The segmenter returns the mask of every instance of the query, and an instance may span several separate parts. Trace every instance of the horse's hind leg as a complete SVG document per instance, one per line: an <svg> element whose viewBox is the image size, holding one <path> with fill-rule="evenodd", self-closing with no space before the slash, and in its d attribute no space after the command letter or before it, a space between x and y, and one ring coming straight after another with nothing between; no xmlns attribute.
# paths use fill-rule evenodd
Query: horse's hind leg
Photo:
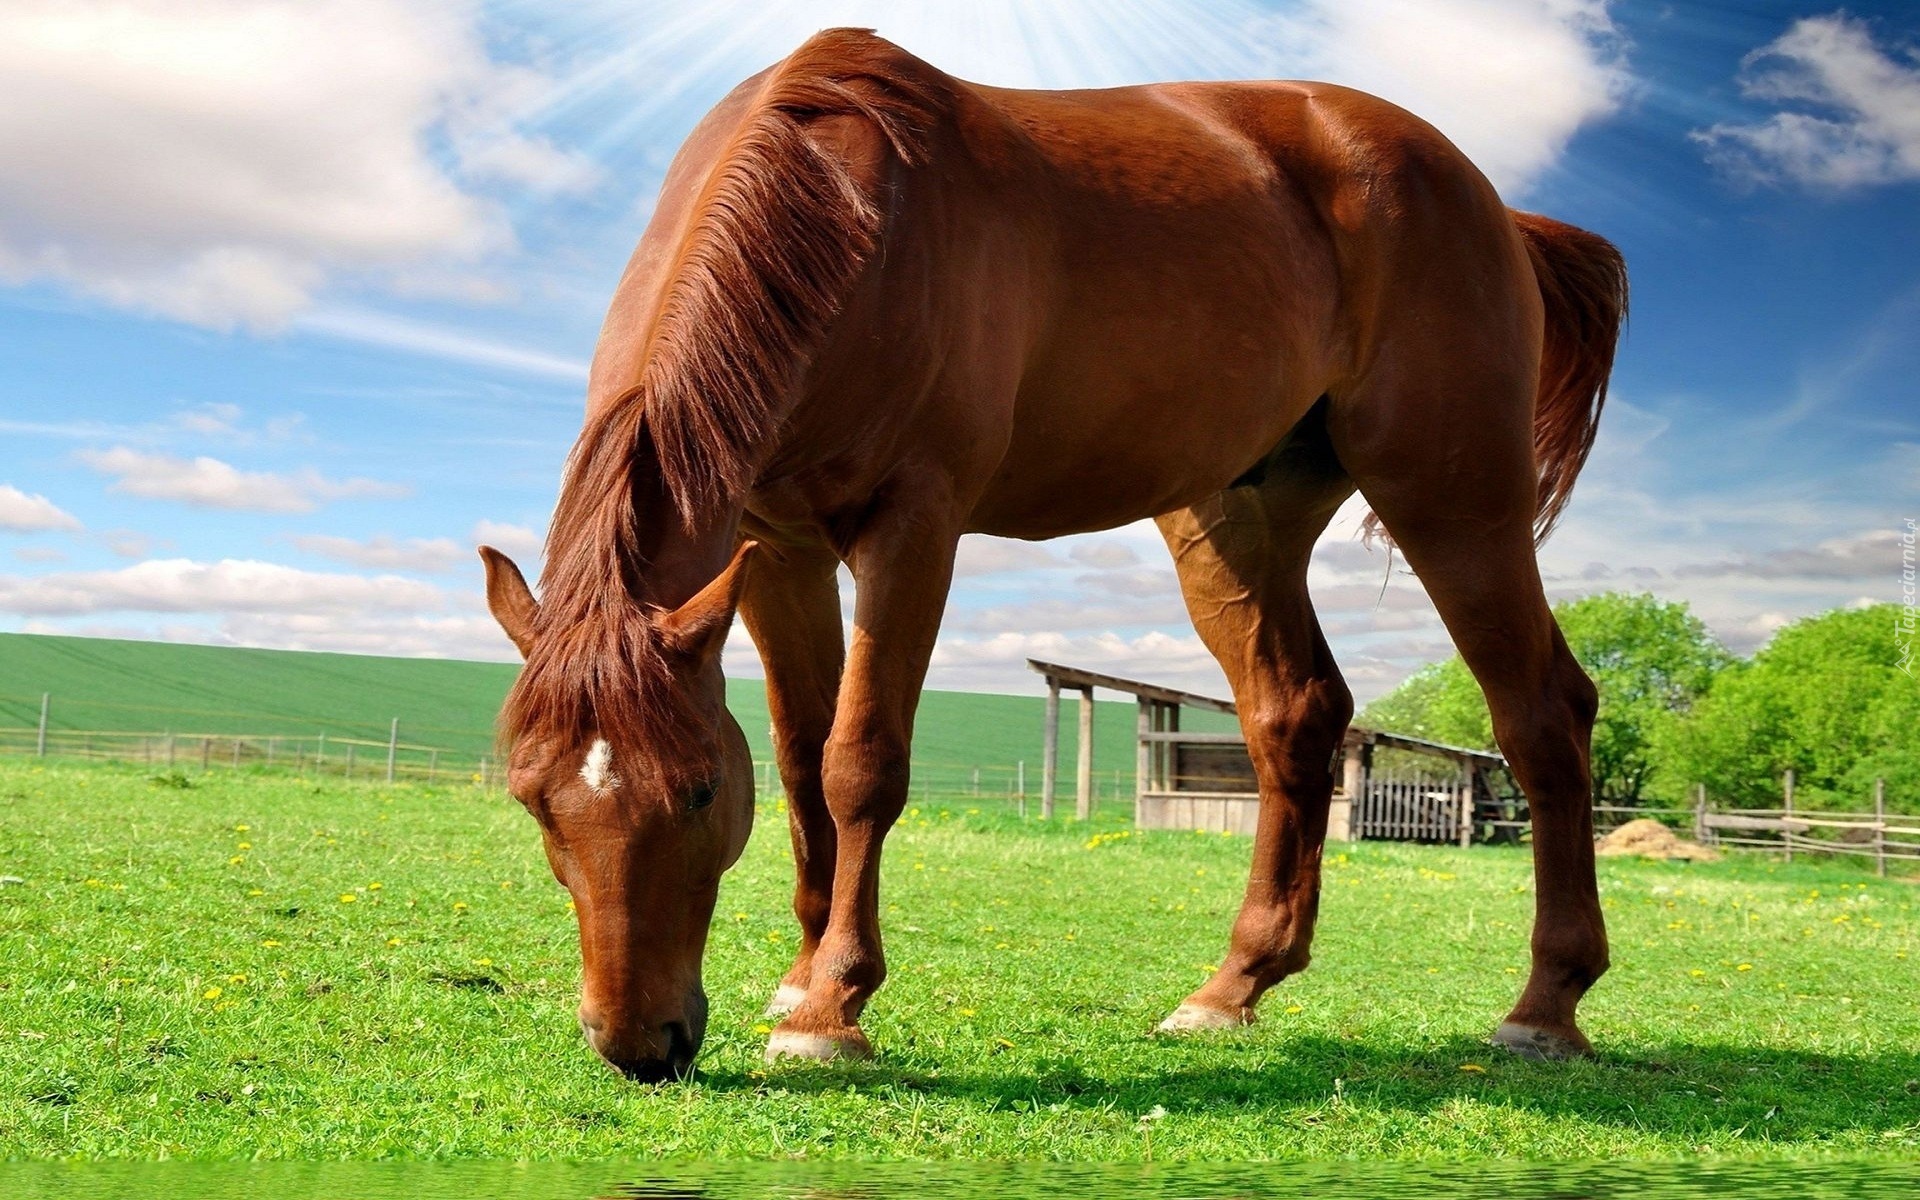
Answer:
<svg viewBox="0 0 1920 1200"><path fill-rule="evenodd" d="M838 559L824 546L779 546L750 571L740 610L763 661L777 762L786 795L796 877L793 907L801 929L798 955L773 994L767 1015L784 1016L800 1003L810 982L813 958L828 925L836 856L836 834L823 792L823 749L832 726L844 654L837 577Z"/></svg>
<svg viewBox="0 0 1920 1200"><path fill-rule="evenodd" d="M1185 599L1196 628L1230 680L1258 783L1260 800L1250 875L1224 963L1160 1027L1167 1032L1247 1024L1261 995L1281 979L1306 967L1319 897L1322 851L1333 784L1331 764L1352 713L1352 702L1310 606L1305 575L1313 542L1352 487L1329 460L1293 461L1303 456L1284 453L1269 467L1271 483L1227 491L1205 503L1158 519L1175 558Z"/></svg>
<svg viewBox="0 0 1920 1200"><path fill-rule="evenodd" d="M1532 542L1536 489L1530 434L1534 383L1529 372L1505 369L1501 364L1532 366L1527 354L1491 354L1453 371L1379 372L1374 383L1334 404L1329 421L1332 441L1343 462L1422 582L1489 704L1496 738L1530 803L1537 892L1531 974L1517 1005L1495 1034L1495 1041L1526 1056L1559 1058L1592 1052L1574 1017L1579 999L1608 967L1607 943L1595 878L1589 754L1597 694L1562 638L1543 593Z"/></svg>

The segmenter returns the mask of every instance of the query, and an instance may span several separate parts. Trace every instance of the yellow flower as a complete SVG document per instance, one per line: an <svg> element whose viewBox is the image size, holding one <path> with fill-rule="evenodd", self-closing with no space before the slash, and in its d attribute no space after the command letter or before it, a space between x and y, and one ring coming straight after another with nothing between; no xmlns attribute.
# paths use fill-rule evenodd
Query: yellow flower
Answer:
<svg viewBox="0 0 1920 1200"><path fill-rule="evenodd" d="M1701 969L1692 969L1687 973L1694 978L1703 978L1707 972Z"/></svg>
<svg viewBox="0 0 1920 1200"><path fill-rule="evenodd" d="M1288 1014L1298 1014L1304 1011L1303 1006L1296 1004L1285 1007L1284 1011Z"/></svg>
<svg viewBox="0 0 1920 1200"><path fill-rule="evenodd" d="M1736 967L1736 971L1743 972L1751 971L1753 968L1752 964L1743 962Z"/></svg>
<svg viewBox="0 0 1920 1200"><path fill-rule="evenodd" d="M247 851L252 849L252 844L247 841L242 841L238 843L236 848L241 851Z"/></svg>
<svg viewBox="0 0 1920 1200"><path fill-rule="evenodd" d="M349 892L340 894L339 901L344 904L357 902L357 894Z"/></svg>
<svg viewBox="0 0 1920 1200"><path fill-rule="evenodd" d="M250 826L246 824L237 824L233 827L235 832L244 834L245 833L250 832Z"/></svg>
<svg viewBox="0 0 1920 1200"><path fill-rule="evenodd" d="M472 959L472 965L483 967L491 967L494 961L488 957Z"/></svg>
<svg viewBox="0 0 1920 1200"><path fill-rule="evenodd" d="M278 948L282 946L282 942L274 939L265 939L260 943L263 948Z"/></svg>
<svg viewBox="0 0 1920 1200"><path fill-rule="evenodd" d="M209 986L203 993L203 1000L211 1001L218 1000L223 993L222 989L218 986Z"/></svg>
<svg viewBox="0 0 1920 1200"><path fill-rule="evenodd" d="M228 861L230 866L243 864L245 861L245 856L236 854L230 857Z"/></svg>
<svg viewBox="0 0 1920 1200"><path fill-rule="evenodd" d="M459 912L468 910L468 905L464 902L455 902L452 907L454 911Z"/></svg>
<svg viewBox="0 0 1920 1200"><path fill-rule="evenodd" d="M1473 1063L1460 1064L1459 1071L1469 1073L1484 1074L1488 1071L1484 1066Z"/></svg>
<svg viewBox="0 0 1920 1200"><path fill-rule="evenodd" d="M754 1025L753 1030L756 1034L766 1035L772 1033L772 1026L763 1022Z"/></svg>
<svg viewBox="0 0 1920 1200"><path fill-rule="evenodd" d="M384 884L377 882L370 882L367 886L367 890L372 891L377 891L382 890Z"/></svg>
<svg viewBox="0 0 1920 1200"><path fill-rule="evenodd" d="M249 897L259 897L265 894L262 889L250 889L247 893Z"/></svg>
<svg viewBox="0 0 1920 1200"><path fill-rule="evenodd" d="M398 947L402 945L401 939L397 937L392 937L387 940L386 945L391 948Z"/></svg>
<svg viewBox="0 0 1920 1200"><path fill-rule="evenodd" d="M229 976L227 981L231 984L241 984L246 982L246 975L237 973Z"/></svg>

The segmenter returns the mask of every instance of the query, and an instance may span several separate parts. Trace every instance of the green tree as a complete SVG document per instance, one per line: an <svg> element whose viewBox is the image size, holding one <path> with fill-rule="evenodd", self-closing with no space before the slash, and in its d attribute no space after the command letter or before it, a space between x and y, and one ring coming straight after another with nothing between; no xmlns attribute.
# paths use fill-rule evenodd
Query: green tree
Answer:
<svg viewBox="0 0 1920 1200"><path fill-rule="evenodd" d="M1663 795L1655 780L1654 741L1693 707L1732 658L1682 602L1664 602L1648 594L1602 593L1557 605L1554 611L1572 652L1596 683L1601 699L1593 737L1593 772L1596 794L1605 803L1632 805ZM1492 748L1491 720L1480 689L1458 656L1421 670L1392 692L1367 707L1357 720L1362 724L1452 744Z"/></svg>
<svg viewBox="0 0 1920 1200"><path fill-rule="evenodd" d="M1875 778L1885 779L1890 807L1920 812L1920 684L1900 668L1895 635L1898 606L1885 604L1812 616L1783 629L1748 662L1726 672L1687 719L1660 731L1658 745L1664 780L1677 787L1703 782L1715 802L1736 807L1768 807L1779 803L1781 778L1788 768L1796 773L1796 804L1859 810L1869 805Z"/></svg>

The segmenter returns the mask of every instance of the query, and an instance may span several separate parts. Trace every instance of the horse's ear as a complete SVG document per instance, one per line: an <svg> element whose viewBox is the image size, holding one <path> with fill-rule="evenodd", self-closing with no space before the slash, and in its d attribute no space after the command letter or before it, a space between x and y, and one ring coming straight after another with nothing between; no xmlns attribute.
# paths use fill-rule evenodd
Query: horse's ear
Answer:
<svg viewBox="0 0 1920 1200"><path fill-rule="evenodd" d="M520 570L506 555L491 547L483 545L478 548L485 570L487 603L492 614L525 658L532 644L538 605Z"/></svg>
<svg viewBox="0 0 1920 1200"><path fill-rule="evenodd" d="M707 586L677 609L660 619L658 626L668 645L680 653L703 663L718 653L724 642L739 602L746 578L748 562L759 544L751 539L741 542L727 567Z"/></svg>

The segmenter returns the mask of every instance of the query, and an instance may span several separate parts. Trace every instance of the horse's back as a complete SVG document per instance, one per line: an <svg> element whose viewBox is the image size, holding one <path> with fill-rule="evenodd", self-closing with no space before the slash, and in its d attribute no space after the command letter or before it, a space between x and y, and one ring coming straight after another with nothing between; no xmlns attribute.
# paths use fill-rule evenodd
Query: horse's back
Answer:
<svg viewBox="0 0 1920 1200"><path fill-rule="evenodd" d="M1423 284L1395 223L1421 205L1462 216L1501 209L1479 173L1431 127L1385 101L1346 88L1305 82L1169 83L1079 93L966 87L961 119L990 183L977 199L1038 223L1032 269L1017 277L1042 295L1026 308L1035 322L1001 484L982 501L981 527L1028 536L1088 528L1175 508L1228 484L1279 443L1315 401L1363 368L1391 290ZM1090 477L1133 482L1060 496L1059 480ZM1154 429L1153 438L1115 438L1114 429Z"/></svg>

